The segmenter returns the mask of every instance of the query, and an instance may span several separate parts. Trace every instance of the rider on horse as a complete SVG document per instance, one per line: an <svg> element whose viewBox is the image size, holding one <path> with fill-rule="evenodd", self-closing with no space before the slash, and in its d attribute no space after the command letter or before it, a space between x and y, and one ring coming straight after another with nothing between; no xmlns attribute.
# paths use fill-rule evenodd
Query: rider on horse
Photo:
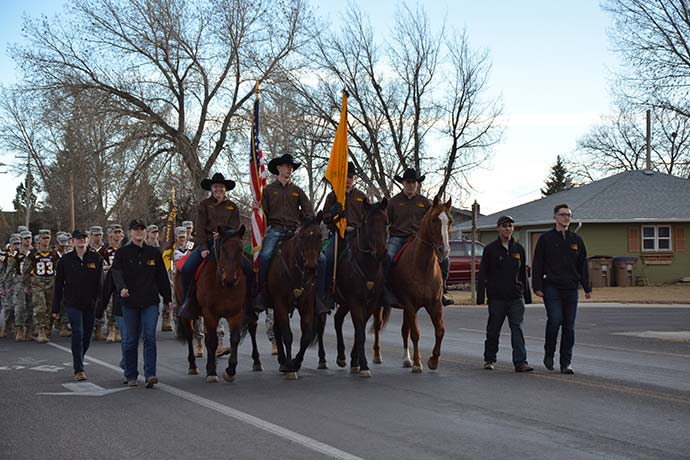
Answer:
<svg viewBox="0 0 690 460"><path fill-rule="evenodd" d="M196 273L203 260L207 258L213 248L218 226L236 229L240 228L240 215L237 205L227 197L226 193L235 188L235 182L226 178L220 173L215 173L211 179L203 179L200 185L202 189L212 192L211 196L201 201L198 207L197 236L197 244L182 267L182 308L180 312L181 317L192 320L198 317L200 313L196 302L186 300L195 297L188 295ZM253 270L251 263L243 257L242 267L247 280L247 290L250 299L255 287Z"/></svg>
<svg viewBox="0 0 690 460"><path fill-rule="evenodd" d="M256 310L264 310L267 305L267 291L266 287L271 260L278 244L284 237L295 231L305 218L314 217L313 205L302 189L292 182L291 178L294 171L300 167L300 163L296 163L291 154L285 154L270 161L267 169L276 176L276 180L264 188L261 203L266 218L267 229L262 242L262 246L259 256L259 288L255 304ZM325 257L321 255L318 262L317 289L317 302L320 311L324 309L328 311L323 302L325 294Z"/></svg>
<svg viewBox="0 0 690 460"><path fill-rule="evenodd" d="M324 222L328 224L329 228L329 235L324 250L326 261L326 283L327 289L326 304L331 310L333 307L333 302L330 294L333 288L332 283L335 254L335 238L338 233L334 223L340 218L345 218L347 226L346 231L346 235L351 232L360 225L365 214L364 204L367 200L366 195L353 186L356 178L356 169L353 162L349 162L348 167L346 187L346 197L344 211L338 201L334 191L330 192L325 201L324 210Z"/></svg>
<svg viewBox="0 0 690 460"><path fill-rule="evenodd" d="M389 231L389 238L387 246L387 255L384 268L387 277L395 257L409 239L415 237L424 216L431 206L430 200L418 193L419 186L425 180L425 175L419 175L414 168L407 168L401 176L394 176L395 181L403 185L402 191L388 201L388 215L390 224ZM449 266L449 259L446 257L439 261L443 275L444 283L448 276ZM384 304L391 305L397 303L387 284L384 295ZM453 300L446 296L444 288L443 305L453 304Z"/></svg>

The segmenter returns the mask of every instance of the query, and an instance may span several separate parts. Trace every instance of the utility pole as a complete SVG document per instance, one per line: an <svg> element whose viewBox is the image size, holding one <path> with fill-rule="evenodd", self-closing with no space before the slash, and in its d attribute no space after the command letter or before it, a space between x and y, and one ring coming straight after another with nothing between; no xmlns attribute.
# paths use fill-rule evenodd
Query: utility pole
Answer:
<svg viewBox="0 0 690 460"><path fill-rule="evenodd" d="M480 207L476 200L475 200L471 207L472 213L471 240L471 249L470 253L471 257L471 279L470 283L471 297L472 302L476 302L476 265L475 254L476 256L475 246L477 227L477 221Z"/></svg>
<svg viewBox="0 0 690 460"><path fill-rule="evenodd" d="M76 227L75 224L75 206L74 185L74 181L73 174L70 174L70 231L74 231Z"/></svg>
<svg viewBox="0 0 690 460"><path fill-rule="evenodd" d="M27 153L27 170L25 188L25 199L26 203L25 214L25 225L28 229L30 223L31 203L31 190L32 186L31 165L31 155Z"/></svg>
<svg viewBox="0 0 690 460"><path fill-rule="evenodd" d="M646 112L646 170L651 171L652 167L651 164L651 110L648 109Z"/></svg>

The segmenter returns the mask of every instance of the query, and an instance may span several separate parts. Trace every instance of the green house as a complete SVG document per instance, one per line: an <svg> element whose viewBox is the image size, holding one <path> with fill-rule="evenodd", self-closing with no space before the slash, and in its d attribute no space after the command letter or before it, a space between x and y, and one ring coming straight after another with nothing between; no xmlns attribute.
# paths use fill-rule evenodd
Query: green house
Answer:
<svg viewBox="0 0 690 460"><path fill-rule="evenodd" d="M588 256L634 257L638 259L633 271L636 284L654 284L675 282L682 278L690 277L690 254L687 250L687 237L690 233L690 180L657 172L636 170L622 173L489 215L480 217L477 224L478 240L485 244L497 238L496 221L500 215L506 214L514 217L516 229L513 237L522 243L526 250L529 264L539 235L553 227L553 206L566 202L573 211L573 219L570 230L575 231L582 237L586 245ZM467 238L470 231L470 223L464 223L459 226Z"/></svg>

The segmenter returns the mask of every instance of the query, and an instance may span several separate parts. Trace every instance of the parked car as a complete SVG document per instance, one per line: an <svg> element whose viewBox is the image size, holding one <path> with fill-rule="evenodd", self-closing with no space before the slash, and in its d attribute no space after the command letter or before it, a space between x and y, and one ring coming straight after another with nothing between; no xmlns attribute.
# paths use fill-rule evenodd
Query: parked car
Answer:
<svg viewBox="0 0 690 460"><path fill-rule="evenodd" d="M472 242L469 240L450 240L450 252L449 256L450 262L450 267L447 285L453 285L470 283L471 279L471 248ZM478 276L481 258L483 253L484 247L483 243L475 242L475 257L476 263L475 274Z"/></svg>

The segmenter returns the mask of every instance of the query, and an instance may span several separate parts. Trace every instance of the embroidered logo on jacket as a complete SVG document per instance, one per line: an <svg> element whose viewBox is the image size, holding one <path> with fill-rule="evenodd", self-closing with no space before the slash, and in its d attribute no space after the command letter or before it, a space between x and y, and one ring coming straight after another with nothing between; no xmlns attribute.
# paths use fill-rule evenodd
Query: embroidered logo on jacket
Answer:
<svg viewBox="0 0 690 460"><path fill-rule="evenodd" d="M147 265L150 266L155 266L156 264L156 263L154 259L150 259L147 261Z"/></svg>

